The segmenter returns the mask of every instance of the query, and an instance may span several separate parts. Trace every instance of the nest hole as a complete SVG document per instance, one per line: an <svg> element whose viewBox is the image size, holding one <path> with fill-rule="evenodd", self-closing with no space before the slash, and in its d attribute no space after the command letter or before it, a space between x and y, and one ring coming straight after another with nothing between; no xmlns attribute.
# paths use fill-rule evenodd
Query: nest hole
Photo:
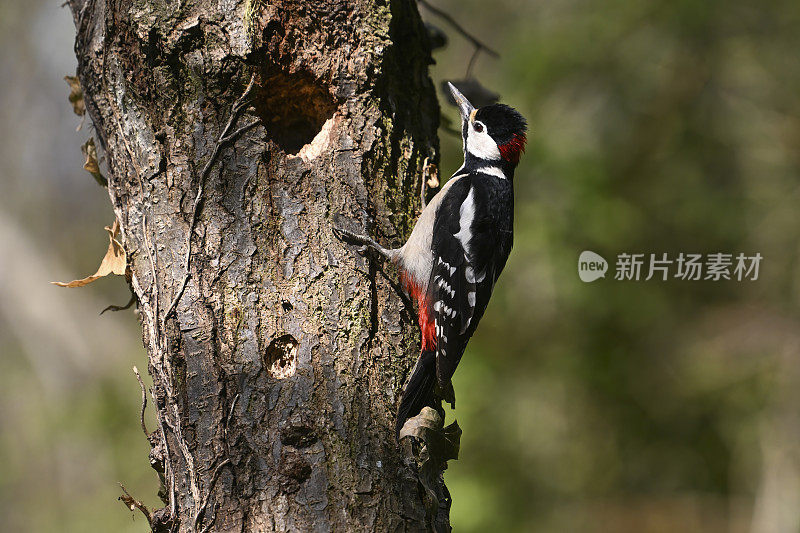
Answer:
<svg viewBox="0 0 800 533"><path fill-rule="evenodd" d="M267 348L265 355L265 364L271 376L277 379L284 379L292 376L296 373L297 365L297 350L298 342L292 335L286 334L273 340Z"/></svg>
<svg viewBox="0 0 800 533"><path fill-rule="evenodd" d="M264 125L268 135L287 154L297 154L303 146L310 143L321 130L325 122L332 117L336 109L336 104L325 86L307 72L287 73L275 67L270 67L261 76L253 104Z"/></svg>

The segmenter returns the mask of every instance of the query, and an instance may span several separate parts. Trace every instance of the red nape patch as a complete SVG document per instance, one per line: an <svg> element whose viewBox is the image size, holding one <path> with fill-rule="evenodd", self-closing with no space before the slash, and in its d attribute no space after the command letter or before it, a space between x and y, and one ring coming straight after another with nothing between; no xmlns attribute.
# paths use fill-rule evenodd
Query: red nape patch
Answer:
<svg viewBox="0 0 800 533"><path fill-rule="evenodd" d="M522 153L524 152L527 139L525 133L521 134L514 134L511 140L504 144L498 146L499 149L503 158L508 161L516 165L519 161Z"/></svg>
<svg viewBox="0 0 800 533"><path fill-rule="evenodd" d="M436 349L435 323L428 297L417 283L416 284L405 271L400 271L401 282L404 288L418 305L418 320L422 338L421 347L421 351L431 351Z"/></svg>

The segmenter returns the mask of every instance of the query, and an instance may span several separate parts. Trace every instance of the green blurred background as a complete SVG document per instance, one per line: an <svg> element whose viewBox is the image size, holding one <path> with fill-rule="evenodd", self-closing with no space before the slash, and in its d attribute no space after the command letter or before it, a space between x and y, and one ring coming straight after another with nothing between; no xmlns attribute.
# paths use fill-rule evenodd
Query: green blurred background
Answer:
<svg viewBox="0 0 800 533"><path fill-rule="evenodd" d="M531 125L528 150L517 172L516 246L488 312L457 373L458 420L464 431L461 456L445 474L454 499L452 521L457 531L628 532L800 532L800 331L796 304L800 291L800 179L800 4L796 1L523 1L432 0L501 54L499 61L480 55L472 73L527 116ZM157 481L147 462L148 447L138 426L139 388L130 368L147 366L134 312L98 315L103 306L126 303L129 294L122 279L104 279L83 290L58 289L46 282L78 278L93 272L108 243L102 228L114 219L106 193L82 169L80 146L91 133L72 113L62 77L75 71L70 13L52 1L20 0L0 3L0 119L5 126L0 151L0 514L5 531L147 531L146 523L117 503L119 481L147 504L156 504ZM613 261L618 253L759 252L764 257L758 281L613 281L613 276L585 285L577 276L577 255L588 248ZM450 44L435 54L435 79L463 79L472 47L423 7L423 17L448 32ZM447 175L461 163L459 139L442 132L443 170ZM456 109L445 106L444 113L455 121Z"/></svg>

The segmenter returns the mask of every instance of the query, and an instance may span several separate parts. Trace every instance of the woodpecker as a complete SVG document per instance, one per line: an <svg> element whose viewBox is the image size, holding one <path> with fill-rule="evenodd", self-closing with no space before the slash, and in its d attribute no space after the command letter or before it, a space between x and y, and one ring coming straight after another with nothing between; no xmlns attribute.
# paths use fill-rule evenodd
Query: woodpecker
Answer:
<svg viewBox="0 0 800 533"><path fill-rule="evenodd" d="M513 242L513 176L526 142L527 122L520 113L505 104L494 104L476 109L452 84L448 85L461 113L464 162L423 210L407 242L398 249L386 249L370 237L335 227L334 231L343 241L370 249L398 266L403 287L416 302L421 333L421 354L403 391L397 417L396 431L398 435L407 419L417 415L425 405L440 409L437 397L455 406L455 397L451 379L467 345L486 309L496 282L507 261Z"/></svg>

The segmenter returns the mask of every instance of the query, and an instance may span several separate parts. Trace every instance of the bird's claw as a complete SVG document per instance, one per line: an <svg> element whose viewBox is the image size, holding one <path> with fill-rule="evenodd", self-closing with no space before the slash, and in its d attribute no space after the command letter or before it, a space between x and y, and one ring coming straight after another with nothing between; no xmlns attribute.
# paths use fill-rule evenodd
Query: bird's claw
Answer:
<svg viewBox="0 0 800 533"><path fill-rule="evenodd" d="M369 240L365 236L356 234L350 231L338 226L333 226L333 231L335 236L344 242L355 245L364 245ZM361 246L365 248L367 246Z"/></svg>
<svg viewBox="0 0 800 533"><path fill-rule="evenodd" d="M354 233L339 226L335 225L332 227L335 236L345 243L357 246L356 252L363 257L374 258L379 260L386 257L381 254L381 250L374 240L367 236Z"/></svg>

